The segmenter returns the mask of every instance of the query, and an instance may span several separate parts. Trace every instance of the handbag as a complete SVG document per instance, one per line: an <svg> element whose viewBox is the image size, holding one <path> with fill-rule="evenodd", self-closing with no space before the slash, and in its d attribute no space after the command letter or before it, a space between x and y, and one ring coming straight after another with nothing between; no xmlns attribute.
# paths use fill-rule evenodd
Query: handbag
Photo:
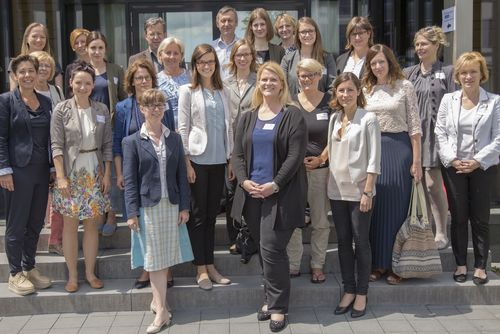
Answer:
<svg viewBox="0 0 500 334"><path fill-rule="evenodd" d="M243 219L238 223L235 219L233 222L234 226L238 231L236 239L236 249L241 253L241 257L240 262L246 264L251 260L252 255L258 252L258 246L254 240L251 236L250 231L246 223Z"/></svg>
<svg viewBox="0 0 500 334"><path fill-rule="evenodd" d="M421 182L417 183L413 183L410 205L407 217L397 234L393 248L392 261L392 269L394 273L403 278L427 278L442 273L442 267L441 260L427 214L427 210L424 192Z"/></svg>

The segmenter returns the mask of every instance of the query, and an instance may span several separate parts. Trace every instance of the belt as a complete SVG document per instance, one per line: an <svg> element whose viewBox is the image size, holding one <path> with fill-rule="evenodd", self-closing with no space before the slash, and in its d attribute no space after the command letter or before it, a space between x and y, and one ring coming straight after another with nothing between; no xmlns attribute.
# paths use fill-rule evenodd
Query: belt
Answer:
<svg viewBox="0 0 500 334"><path fill-rule="evenodd" d="M80 150L79 153L88 153L95 152L99 149L96 148L92 148L94 149L84 150Z"/></svg>

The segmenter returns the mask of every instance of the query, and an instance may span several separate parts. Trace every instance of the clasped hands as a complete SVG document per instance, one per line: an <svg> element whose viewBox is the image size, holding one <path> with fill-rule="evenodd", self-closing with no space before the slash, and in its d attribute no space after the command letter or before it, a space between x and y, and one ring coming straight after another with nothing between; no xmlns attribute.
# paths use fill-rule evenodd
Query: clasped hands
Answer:
<svg viewBox="0 0 500 334"><path fill-rule="evenodd" d="M272 182L268 182L263 184L259 184L253 181L249 180L245 180L242 184L243 189L249 193L251 197L256 198L262 198L262 199L267 197L274 193Z"/></svg>
<svg viewBox="0 0 500 334"><path fill-rule="evenodd" d="M461 160L457 159L453 161L452 161L451 165L457 170L457 174L463 174L470 173L476 169L480 167L480 166L479 162L473 159L469 160Z"/></svg>

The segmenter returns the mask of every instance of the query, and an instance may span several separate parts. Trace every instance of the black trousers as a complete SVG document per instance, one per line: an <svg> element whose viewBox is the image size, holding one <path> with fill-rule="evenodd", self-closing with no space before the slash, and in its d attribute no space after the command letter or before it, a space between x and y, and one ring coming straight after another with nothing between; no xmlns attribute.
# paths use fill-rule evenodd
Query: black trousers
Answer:
<svg viewBox="0 0 500 334"><path fill-rule="evenodd" d="M253 239L259 243L259 253L264 279L264 284L265 302L268 306L269 312L273 313L286 314L288 311L290 292L289 261L286 248L294 230L295 229L279 230L274 230L274 222L271 215L271 209L274 201L270 199L256 199L247 195L245 201L245 206L243 212L244 219L247 224Z"/></svg>
<svg viewBox="0 0 500 334"><path fill-rule="evenodd" d="M230 246L235 244L238 231L234 226L234 222L231 216L232 204L233 204L235 189L237 185L237 179L230 181L226 176L226 184L225 182L226 190L226 201L225 205L226 219L226 225Z"/></svg>
<svg viewBox="0 0 500 334"><path fill-rule="evenodd" d="M4 190L6 217L5 250L9 263L11 275L15 275L19 272L23 271L28 271L34 268L36 251L40 232L44 224L44 219L47 205L49 181L49 169L47 164L31 164L21 168L13 167L13 172L14 192Z"/></svg>
<svg viewBox="0 0 500 334"><path fill-rule="evenodd" d="M360 202L336 200L330 200L333 221L336 229L338 241L338 252L344 289L344 293L366 295L368 291L369 279L372 258L369 237L371 216L373 210L366 212L360 212ZM355 267L357 267L357 280L356 282ZM355 249L352 248L353 240L355 245Z"/></svg>
<svg viewBox="0 0 500 334"><path fill-rule="evenodd" d="M457 170L453 167L447 168L442 167L443 178L447 192L448 202L451 215L451 242L457 266L465 266L467 258L468 234L468 223L470 220L475 261L474 268L484 269L486 268L490 244L489 227L491 190L495 180L495 168L491 167L486 170L477 169L470 173L466 174L456 174Z"/></svg>
<svg viewBox="0 0 500 334"><path fill-rule="evenodd" d="M194 257L193 263L196 265L209 265L214 263L214 243L216 218L219 211L221 198L225 180L225 164L209 165L201 165L191 162L196 174L196 178L195 183L191 184L191 210L190 219L187 225Z"/></svg>

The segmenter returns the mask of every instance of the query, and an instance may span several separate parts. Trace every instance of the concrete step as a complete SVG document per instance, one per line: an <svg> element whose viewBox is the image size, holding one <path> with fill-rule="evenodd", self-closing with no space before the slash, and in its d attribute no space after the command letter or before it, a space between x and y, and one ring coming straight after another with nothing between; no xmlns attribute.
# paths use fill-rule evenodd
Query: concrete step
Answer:
<svg viewBox="0 0 500 334"><path fill-rule="evenodd" d="M95 291L82 281L79 292L71 294L64 291L64 281L55 282L53 287L25 297L18 296L8 291L8 283L0 283L0 316L27 315L49 313L75 313L125 311L139 311L148 310L151 299L151 288L139 290L133 289L133 279L105 280L105 288ZM429 279L410 279L397 286L390 286L381 281L370 284L369 297L369 305L399 304L412 305L435 304L443 305L448 304L454 305L467 304L500 304L500 277L489 272L490 281L486 286L476 287L470 280L463 284L459 284L453 281L449 272ZM257 309L263 302L262 279L260 275L236 277L230 286L215 286L212 291L203 291L199 289L192 278L176 278L176 286L168 290L168 300L175 316L175 310L209 307L213 308L223 304L225 308L236 307L245 307ZM341 279L339 274L328 274L325 284L311 284L307 277L300 277L292 280L292 284L290 305L297 307L331 307L332 311L339 298L341 291Z"/></svg>
<svg viewBox="0 0 500 334"><path fill-rule="evenodd" d="M99 249L119 249L130 248L130 230L125 222L120 222L114 235L110 237L99 236ZM225 218L219 217L217 220L215 228L215 246L229 246L229 239L227 234ZM50 229L43 228L40 234L37 250L40 251L48 251L48 242L50 235ZM0 253L5 252L5 226L0 226ZM312 230L309 226L303 229L303 243L309 244ZM336 233L333 223L331 223L331 230L328 241L332 243L337 241ZM83 226L80 226L78 234L79 242L80 247L81 247L83 235Z"/></svg>
<svg viewBox="0 0 500 334"><path fill-rule="evenodd" d="M110 279L137 278L141 269L130 270L130 251L127 249L114 249L110 250L101 250L97 261L96 272L99 277L106 280ZM215 264L219 271L230 278L242 276L255 275L260 275L261 271L258 256L254 255L249 263L243 265L240 261L240 256L232 255L224 248L218 247L215 253ZM67 271L64 257L41 252L36 258L37 264L37 268L46 275L50 276L54 280L63 280L67 279ZM337 244L329 244L324 269L325 273L340 273ZM173 267L173 272L175 277L195 277L196 272L195 266L190 263L184 263ZM450 247L440 252L444 272L451 272L455 270L455 261ZM301 263L301 273L305 276L309 276L310 268L309 263L311 248L307 243L304 247L303 257ZM9 275L9 266L5 253L0 253L0 282L7 282ZM84 262L81 253L78 263L78 271L82 280L84 277ZM471 247L468 252L468 257L469 269L473 270L473 252Z"/></svg>

